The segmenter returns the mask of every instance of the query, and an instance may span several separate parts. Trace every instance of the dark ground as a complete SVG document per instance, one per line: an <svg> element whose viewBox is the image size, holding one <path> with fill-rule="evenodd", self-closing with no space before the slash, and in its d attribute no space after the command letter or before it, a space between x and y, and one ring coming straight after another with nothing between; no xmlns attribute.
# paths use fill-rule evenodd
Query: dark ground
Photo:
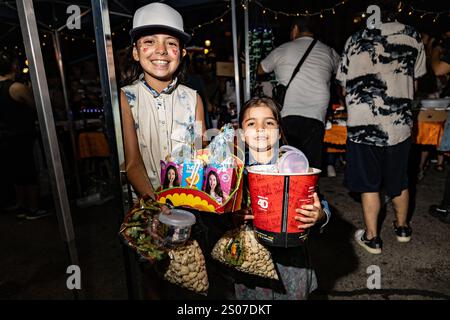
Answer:
<svg viewBox="0 0 450 320"><path fill-rule="evenodd" d="M442 195L445 176L450 168L448 164L445 172L438 172L431 166L424 179L416 188L416 207L412 217L413 236L410 243L403 244L396 241L392 227L394 216L392 208L389 204L381 233L384 244L383 253L377 257L365 252L352 240L354 231L362 225L362 215L359 203L350 197L346 189L342 185L343 175L340 169L336 178L322 177L320 183L321 189L333 210L332 218L324 233L313 236L310 244L313 260L319 281L319 289L312 295L311 299L450 299L450 226L442 223L428 214L429 205L438 203ZM13 214L1 212L0 217L0 232L2 236L0 272L0 299L72 299L74 294L66 288L66 269L69 264L66 248L60 237L56 216L30 221L17 219ZM103 205L81 210L75 208L72 212L82 275L83 288L82 293L85 299L128 299L122 249L118 236L118 219L112 212L112 201ZM381 290L367 290L367 268L372 265L379 266L381 271Z"/></svg>

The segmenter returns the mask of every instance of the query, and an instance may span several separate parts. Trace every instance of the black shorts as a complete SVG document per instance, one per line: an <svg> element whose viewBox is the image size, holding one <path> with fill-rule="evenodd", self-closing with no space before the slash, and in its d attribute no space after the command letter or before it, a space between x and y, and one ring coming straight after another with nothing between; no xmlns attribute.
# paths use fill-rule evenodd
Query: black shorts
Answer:
<svg viewBox="0 0 450 320"><path fill-rule="evenodd" d="M384 187L387 196L394 197L399 196L403 190L408 189L408 165L409 153L411 145L411 138L408 139L396 145L387 147L381 147L355 143L347 140L347 161L344 184L350 191L359 193L378 192Z"/></svg>
<svg viewBox="0 0 450 320"><path fill-rule="evenodd" d="M10 172L11 179L13 183L20 186L34 184L38 182L38 175L35 163L35 159L33 150L34 142L34 137L30 136L21 136L8 139L6 143L8 147L6 162L8 166L7 168Z"/></svg>

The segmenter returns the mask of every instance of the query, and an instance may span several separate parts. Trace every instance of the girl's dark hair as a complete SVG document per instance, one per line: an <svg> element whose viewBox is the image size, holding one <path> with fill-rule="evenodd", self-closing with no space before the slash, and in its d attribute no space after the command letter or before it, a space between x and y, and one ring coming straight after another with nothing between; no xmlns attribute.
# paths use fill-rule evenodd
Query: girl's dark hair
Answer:
<svg viewBox="0 0 450 320"><path fill-rule="evenodd" d="M280 110L277 103L272 98L265 96L260 97L254 97L247 101L243 106L240 111L239 116L239 122L240 128L243 128L243 122L246 111L254 107L265 106L271 110L274 117L278 124L282 144L287 144L287 140L286 140L282 126L282 120Z"/></svg>
<svg viewBox="0 0 450 320"><path fill-rule="evenodd" d="M170 181L169 180L168 176L169 170L173 170L175 173L175 178L173 184L174 187L180 186L179 180L178 177L178 173L176 169L173 165L169 165L166 170L165 175L163 186L163 189L167 189L169 186Z"/></svg>
<svg viewBox="0 0 450 320"><path fill-rule="evenodd" d="M129 76L123 80L122 86L129 85L136 81L143 72L143 70L139 62L133 59L132 51L139 39L139 37L137 41L127 48L127 55L128 59L127 64L124 68L130 69ZM180 44L180 64L178 68L173 75L173 78L178 77L178 84L184 81L187 73L187 69L185 61L187 53L185 57L181 57L182 51L185 47L184 43L178 39Z"/></svg>
<svg viewBox="0 0 450 320"><path fill-rule="evenodd" d="M212 170L208 173L206 184L206 187L205 192L209 194L210 194L211 190L211 185L210 187L209 179L211 175L214 175L216 179L216 186L214 190L215 193L219 196L223 198L223 193L220 185L220 181L218 176L216 172Z"/></svg>
<svg viewBox="0 0 450 320"><path fill-rule="evenodd" d="M10 73L13 69L12 67L14 62L18 59L16 55L16 54L11 51L5 50L0 50L0 75L4 76Z"/></svg>

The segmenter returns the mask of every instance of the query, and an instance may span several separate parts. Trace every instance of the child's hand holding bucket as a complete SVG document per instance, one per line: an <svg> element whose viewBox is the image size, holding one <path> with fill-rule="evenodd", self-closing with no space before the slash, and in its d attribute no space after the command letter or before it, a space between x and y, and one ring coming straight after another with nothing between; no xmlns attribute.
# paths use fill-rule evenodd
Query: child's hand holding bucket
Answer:
<svg viewBox="0 0 450 320"><path fill-rule="evenodd" d="M294 217L295 220L300 222L298 228L302 230L310 228L325 217L325 214L321 206L320 200L316 192L313 195L313 204L305 204L300 207L302 208L297 208L296 211L297 213L302 214Z"/></svg>
<svg viewBox="0 0 450 320"><path fill-rule="evenodd" d="M232 217L233 223L235 226L241 226L243 223L254 219L251 208L245 208L247 209L242 209L231 213Z"/></svg>

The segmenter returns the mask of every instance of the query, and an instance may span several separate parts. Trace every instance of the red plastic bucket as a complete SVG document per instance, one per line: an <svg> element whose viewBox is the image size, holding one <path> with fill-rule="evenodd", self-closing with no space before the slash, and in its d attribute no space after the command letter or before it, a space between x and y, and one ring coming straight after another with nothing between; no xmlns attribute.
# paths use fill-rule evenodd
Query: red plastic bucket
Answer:
<svg viewBox="0 0 450 320"><path fill-rule="evenodd" d="M321 171L311 167L308 173L298 174L293 173L287 174L282 173L264 172L260 171L266 166L252 166L247 169L252 211L254 216L254 227L257 238L261 243L272 246L281 247L293 247L302 245L304 240L308 234L308 230L302 230L298 228L300 222L293 218L301 214L295 212L295 209L300 208L304 204L313 204L313 194L316 190L319 175Z"/></svg>

